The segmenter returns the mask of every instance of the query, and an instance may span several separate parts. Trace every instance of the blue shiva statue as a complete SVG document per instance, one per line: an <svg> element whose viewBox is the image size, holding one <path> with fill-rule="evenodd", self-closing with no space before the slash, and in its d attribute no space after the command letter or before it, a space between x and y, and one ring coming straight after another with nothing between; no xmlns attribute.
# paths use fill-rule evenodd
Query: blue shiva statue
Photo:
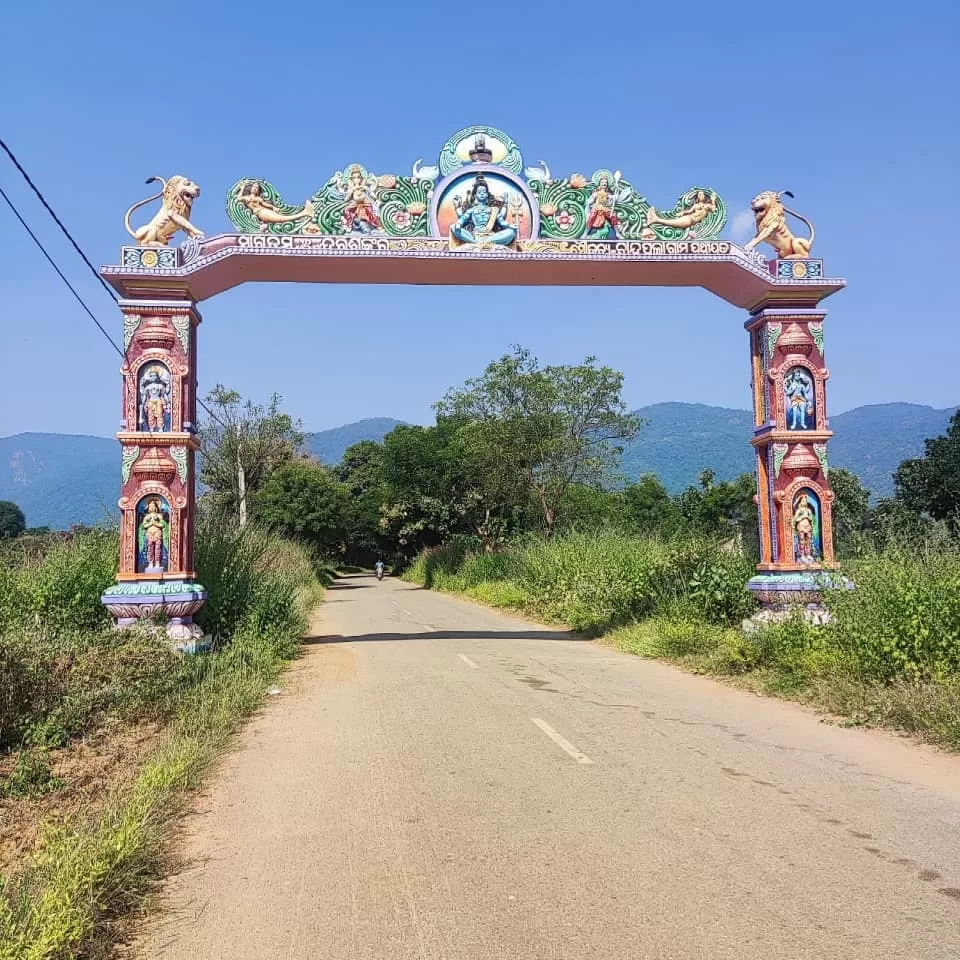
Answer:
<svg viewBox="0 0 960 960"><path fill-rule="evenodd" d="M466 204L461 206L456 197L454 202L459 215L450 232L451 248L463 244L486 243L509 246L516 242L518 234L517 228L509 223L507 219L505 202L491 194L487 183L483 175L479 173L467 197Z"/></svg>
<svg viewBox="0 0 960 960"><path fill-rule="evenodd" d="M787 415L787 429L792 430L800 430L815 429L815 423L811 423L808 428L807 416L814 418L815 411L814 390L814 383L809 373L803 367L797 366L787 372L783 384L783 388L788 408Z"/></svg>

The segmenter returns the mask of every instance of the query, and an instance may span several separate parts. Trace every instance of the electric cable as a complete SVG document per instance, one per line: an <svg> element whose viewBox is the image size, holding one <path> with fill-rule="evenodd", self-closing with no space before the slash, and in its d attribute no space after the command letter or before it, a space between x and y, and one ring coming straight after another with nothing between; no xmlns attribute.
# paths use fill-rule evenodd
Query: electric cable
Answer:
<svg viewBox="0 0 960 960"><path fill-rule="evenodd" d="M3 189L0 186L0 195L39 249L45 258L107 341L122 359L126 360L125 353L115 342L64 274ZM232 429L215 415L198 395L197 402L211 418L226 430ZM66 230L51 209L51 214L65 232ZM86 263L90 265L89 259L77 248ZM113 296L114 302L119 300ZM103 282L98 273L98 278Z"/></svg>
<svg viewBox="0 0 960 960"><path fill-rule="evenodd" d="M0 194L11 210L50 264L78 302L116 352L125 360L125 354L113 340L64 274L35 234L2 188L0 188Z"/></svg>
<svg viewBox="0 0 960 960"><path fill-rule="evenodd" d="M107 284L54 211L40 190L35 184L7 144L0 138L0 146L4 150L24 179L31 188L45 208L101 285L116 303L118 299L116 292Z"/></svg>

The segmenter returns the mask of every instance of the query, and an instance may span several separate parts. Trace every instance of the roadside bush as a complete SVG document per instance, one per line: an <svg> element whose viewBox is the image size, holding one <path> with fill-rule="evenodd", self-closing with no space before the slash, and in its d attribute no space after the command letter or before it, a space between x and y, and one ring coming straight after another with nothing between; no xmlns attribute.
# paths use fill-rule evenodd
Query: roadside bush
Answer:
<svg viewBox="0 0 960 960"><path fill-rule="evenodd" d="M937 680L960 675L960 543L940 541L907 548L892 544L851 564L846 572L856 583L853 591L831 591L825 600L835 619L829 630L830 641L848 657L863 678L886 682L896 679L914 681Z"/></svg>
<svg viewBox="0 0 960 960"><path fill-rule="evenodd" d="M608 532L564 535L549 540L530 538L493 555L471 548L471 542L460 542L421 554L408 571L407 578L428 587L476 594L499 582L512 584L500 592L510 598L508 604L590 634L599 634L614 627L668 611L718 624L735 623L753 609L753 601L744 586L750 574L749 564L740 556L723 550L710 541L686 540L664 541Z"/></svg>
<svg viewBox="0 0 960 960"><path fill-rule="evenodd" d="M0 630L10 625L41 625L45 628L60 627L70 630L95 630L110 623L110 617L100 600L101 593L114 582L119 544L118 533L95 529L68 539L49 537L43 550L18 553L8 552L0 566Z"/></svg>
<svg viewBox="0 0 960 960"><path fill-rule="evenodd" d="M212 636L217 647L226 644L242 625L264 630L276 628L282 631L299 618L298 595L305 591L310 592L317 583L316 563L302 546L280 539L257 526L248 526L242 530L207 521L198 529L196 559L198 579L208 591L208 599L196 618L199 625Z"/></svg>
<svg viewBox="0 0 960 960"><path fill-rule="evenodd" d="M62 786L51 768L48 750L94 728L108 717L131 719L150 714L168 722L162 742L141 767L97 797L99 803L71 812L44 833L32 859L13 875L0 879L0 960L50 960L89 954L86 951L97 941L96 955L108 946L111 919L137 902L159 874L167 823L177 810L183 791L194 785L242 719L261 703L266 689L295 652L319 593L314 561L304 550L253 529L243 533L220 533L207 527L197 537L201 580L212 591L206 629L215 629L220 649L211 655L181 657L170 652L162 629L146 625L135 630L104 628L102 610L95 610L102 587L114 579L116 548L81 541L12 562L6 552L0 593L0 748L8 752L0 794L13 799L52 793ZM72 578L74 592L58 594L71 612L67 618L43 612L54 591L31 587L31 576L52 587L48 564ZM77 557L102 558L103 564L85 581Z"/></svg>

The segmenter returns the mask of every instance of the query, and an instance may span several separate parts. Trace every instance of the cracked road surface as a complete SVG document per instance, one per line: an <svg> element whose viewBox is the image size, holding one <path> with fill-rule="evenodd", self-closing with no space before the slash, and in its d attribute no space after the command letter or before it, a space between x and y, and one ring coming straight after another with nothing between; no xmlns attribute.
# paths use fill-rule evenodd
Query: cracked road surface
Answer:
<svg viewBox="0 0 960 960"><path fill-rule="evenodd" d="M165 882L158 915L138 940L139 956L165 960L555 960L642 960L646 958L865 960L934 960L960 957L960 760L882 733L829 726L802 708L745 693L471 604L387 579L359 576L337 582L315 619L304 657L219 768L184 824L180 847L186 866Z"/></svg>

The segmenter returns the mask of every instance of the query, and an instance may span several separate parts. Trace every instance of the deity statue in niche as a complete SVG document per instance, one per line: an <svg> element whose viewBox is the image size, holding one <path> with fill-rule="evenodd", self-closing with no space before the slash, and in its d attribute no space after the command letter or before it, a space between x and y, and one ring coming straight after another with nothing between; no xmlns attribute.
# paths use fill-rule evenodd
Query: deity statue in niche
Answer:
<svg viewBox="0 0 960 960"><path fill-rule="evenodd" d="M365 177L363 168L354 163L346 172L347 180L340 179L334 184L336 194L347 201L343 211L343 226L348 233L371 234L381 230L382 226L378 204L375 193L376 185L376 177Z"/></svg>
<svg viewBox="0 0 960 960"><path fill-rule="evenodd" d="M141 500L137 508L137 559L136 568L138 573L164 573L169 567L169 506L163 497L151 495Z"/></svg>
<svg viewBox="0 0 960 960"><path fill-rule="evenodd" d="M615 207L619 197L619 179L615 180L612 190L609 179L605 174L600 176L596 186L587 201L586 208L587 217L584 237L594 239L617 239L619 222L615 212Z"/></svg>
<svg viewBox="0 0 960 960"><path fill-rule="evenodd" d="M816 428L815 415L814 385L812 376L807 369L801 366L795 366L788 371L784 378L783 389L785 395L787 428L791 430L807 430Z"/></svg>
<svg viewBox="0 0 960 960"><path fill-rule="evenodd" d="M810 490L802 489L793 498L793 510L792 521L795 562L806 564L819 562L822 558L820 514L820 505L817 496Z"/></svg>
<svg viewBox="0 0 960 960"><path fill-rule="evenodd" d="M506 202L492 194L484 174L478 174L464 204L459 197L454 197L454 206L457 213L457 219L450 229L450 245L489 243L509 247L517 241L519 227L509 222Z"/></svg>
<svg viewBox="0 0 960 960"><path fill-rule="evenodd" d="M169 432L171 428L171 376L169 371L162 363L151 363L144 367L139 378L139 430L143 432Z"/></svg>
<svg viewBox="0 0 960 960"><path fill-rule="evenodd" d="M314 214L313 204L309 201L303 205L302 210L288 214L281 213L271 201L263 196L263 187L260 181L254 180L242 181L236 192L236 198L238 202L246 207L261 224L260 231L265 232L271 224L291 223L311 219Z"/></svg>

